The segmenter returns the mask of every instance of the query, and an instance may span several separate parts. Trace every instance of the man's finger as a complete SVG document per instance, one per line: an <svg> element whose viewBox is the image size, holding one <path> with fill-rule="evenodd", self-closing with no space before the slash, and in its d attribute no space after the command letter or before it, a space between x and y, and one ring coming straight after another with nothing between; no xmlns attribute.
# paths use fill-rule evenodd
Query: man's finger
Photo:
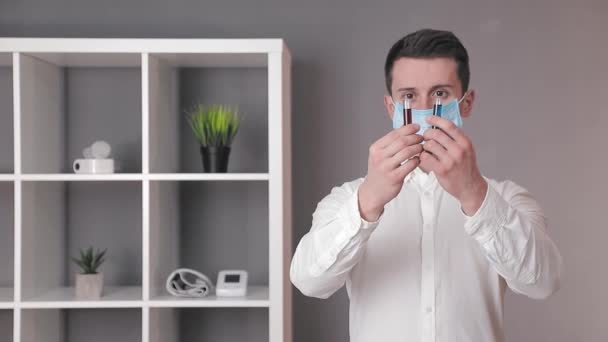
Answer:
<svg viewBox="0 0 608 342"><path fill-rule="evenodd" d="M415 144L417 145L412 145L402 149L389 159L391 166L396 167L406 160L411 158L422 152L423 148L421 144Z"/></svg>
<svg viewBox="0 0 608 342"><path fill-rule="evenodd" d="M392 130L384 136L372 144L371 148L380 149L384 149L400 136L404 135L408 135L416 133L420 128L420 126L416 124L409 124L396 129Z"/></svg>
<svg viewBox="0 0 608 342"><path fill-rule="evenodd" d="M444 162L451 158L446 149L437 142L438 141L432 140L428 140L424 145L424 150L433 154L436 159L442 162Z"/></svg>
<svg viewBox="0 0 608 342"><path fill-rule="evenodd" d="M426 121L430 124L439 128L444 131L447 135L458 143L461 144L467 139L462 130L458 127L452 122L446 119L436 116L426 116Z"/></svg>
<svg viewBox="0 0 608 342"><path fill-rule="evenodd" d="M434 141L441 145L448 153L453 159L458 160L462 155L462 147L459 145L441 129L432 129L427 131L423 134L426 141L427 141L425 145L430 141Z"/></svg>
<svg viewBox="0 0 608 342"><path fill-rule="evenodd" d="M426 151L421 153L420 157L420 164L426 169L430 171L435 171L439 169L441 165L440 161L431 153Z"/></svg>
<svg viewBox="0 0 608 342"><path fill-rule="evenodd" d="M397 176L398 178L402 180L420 164L420 159L417 157L413 157L401 165L393 171Z"/></svg>
<svg viewBox="0 0 608 342"><path fill-rule="evenodd" d="M416 134L410 134L412 135L402 136L399 137L383 150L383 155L385 158L389 158L393 156L405 147L413 145L419 144L425 139L421 136Z"/></svg>
<svg viewBox="0 0 608 342"><path fill-rule="evenodd" d="M420 127L418 124L414 123L406 125L404 125L396 129L395 129L399 134L404 135L408 135L416 133L419 131Z"/></svg>

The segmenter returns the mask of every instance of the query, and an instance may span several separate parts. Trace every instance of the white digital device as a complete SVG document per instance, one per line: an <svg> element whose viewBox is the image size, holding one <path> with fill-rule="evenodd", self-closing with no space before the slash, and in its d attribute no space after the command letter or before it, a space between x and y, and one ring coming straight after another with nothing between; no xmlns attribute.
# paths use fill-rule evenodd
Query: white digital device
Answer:
<svg viewBox="0 0 608 342"><path fill-rule="evenodd" d="M235 297L246 296L247 292L247 287L248 275L246 271L242 270L223 270L219 272L216 287L216 295L219 297Z"/></svg>

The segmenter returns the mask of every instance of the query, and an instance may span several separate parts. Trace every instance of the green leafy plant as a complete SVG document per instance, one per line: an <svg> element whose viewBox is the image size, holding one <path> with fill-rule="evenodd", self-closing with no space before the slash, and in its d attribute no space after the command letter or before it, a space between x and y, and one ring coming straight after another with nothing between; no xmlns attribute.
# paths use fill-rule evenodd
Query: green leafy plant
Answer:
<svg viewBox="0 0 608 342"><path fill-rule="evenodd" d="M240 125L240 121L237 109L229 106L221 105L217 105L205 106L197 103L191 110L186 111L188 122L199 144L203 146L225 146L229 147L232 143L238 131Z"/></svg>
<svg viewBox="0 0 608 342"><path fill-rule="evenodd" d="M104 257L106 253L107 249L102 250L101 252L98 248L94 253L93 248L94 247L90 247L86 250L80 249L80 258L72 257L72 261L78 265L81 269L83 274L97 274L97 270L105 260Z"/></svg>

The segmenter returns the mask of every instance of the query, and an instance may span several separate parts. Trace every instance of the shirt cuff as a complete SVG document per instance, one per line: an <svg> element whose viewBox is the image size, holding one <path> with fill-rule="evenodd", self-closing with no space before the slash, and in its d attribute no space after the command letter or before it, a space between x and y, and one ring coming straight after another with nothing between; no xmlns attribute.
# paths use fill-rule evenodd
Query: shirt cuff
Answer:
<svg viewBox="0 0 608 342"><path fill-rule="evenodd" d="M318 275L325 271L334 264L337 259L339 254L349 243L354 237L359 236L361 241L366 241L378 225L383 213L380 216L375 222L369 222L363 219L360 214L358 200L358 189L355 189L355 192L348 197L341 208L337 212L337 217L344 223L344 228L338 232L334 238L330 248L319 258L319 262L313 274Z"/></svg>
<svg viewBox="0 0 608 342"><path fill-rule="evenodd" d="M374 229L379 223L384 213L384 209L377 220L371 222L366 220L362 218L359 208L359 203L358 188L356 188L354 192L347 200L343 207L339 210L338 215L343 218L347 220L351 223L350 228L353 229L351 236L355 234L357 230L362 229Z"/></svg>
<svg viewBox="0 0 608 342"><path fill-rule="evenodd" d="M466 232L478 241L483 244L493 237L496 232L504 225L507 217L507 212L509 208L509 203L488 183L486 195L480 207L473 216L468 216L461 210L465 218L465 222L464 227Z"/></svg>

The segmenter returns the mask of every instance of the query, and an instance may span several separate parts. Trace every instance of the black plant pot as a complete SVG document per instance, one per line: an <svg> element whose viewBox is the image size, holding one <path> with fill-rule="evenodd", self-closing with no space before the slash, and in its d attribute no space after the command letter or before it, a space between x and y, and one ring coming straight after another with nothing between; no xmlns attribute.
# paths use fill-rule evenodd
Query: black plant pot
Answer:
<svg viewBox="0 0 608 342"><path fill-rule="evenodd" d="M231 148L227 146L201 146L200 149L203 164L203 168L205 173L225 173L227 172L229 156Z"/></svg>

